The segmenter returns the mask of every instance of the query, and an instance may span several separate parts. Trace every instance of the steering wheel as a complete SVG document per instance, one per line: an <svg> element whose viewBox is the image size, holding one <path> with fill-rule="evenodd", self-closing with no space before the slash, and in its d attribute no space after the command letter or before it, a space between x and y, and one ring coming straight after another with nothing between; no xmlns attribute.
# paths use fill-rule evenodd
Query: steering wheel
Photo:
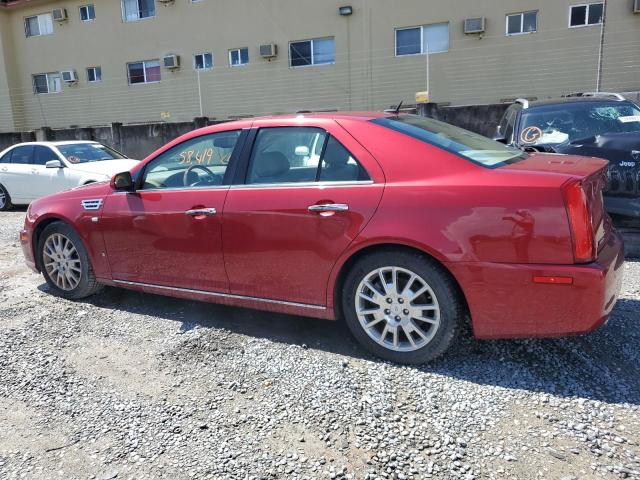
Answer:
<svg viewBox="0 0 640 480"><path fill-rule="evenodd" d="M221 177L213 172L205 166L196 164L191 166L184 172L183 177L183 184L185 187L190 186L192 187L205 184L221 184ZM198 179L198 180L190 184L190 174L197 169L204 171L207 176L207 180L203 181Z"/></svg>

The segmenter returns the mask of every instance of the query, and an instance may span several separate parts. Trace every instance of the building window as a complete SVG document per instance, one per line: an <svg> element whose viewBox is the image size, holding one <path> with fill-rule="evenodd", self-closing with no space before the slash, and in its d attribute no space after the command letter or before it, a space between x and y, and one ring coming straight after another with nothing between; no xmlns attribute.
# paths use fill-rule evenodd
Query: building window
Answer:
<svg viewBox="0 0 640 480"><path fill-rule="evenodd" d="M129 83L130 84L155 83L161 81L160 60L149 60L147 61L135 62L127 64Z"/></svg>
<svg viewBox="0 0 640 480"><path fill-rule="evenodd" d="M602 23L603 19L603 11L604 13L603 3L594 3L590 4L576 5L570 7L570 12L569 27L577 27L591 25L598 25Z"/></svg>
<svg viewBox="0 0 640 480"><path fill-rule="evenodd" d="M80 17L81 21L86 22L92 21L95 20L95 9L93 4L88 4L90 5L84 5L79 8L80 12Z"/></svg>
<svg viewBox="0 0 640 480"><path fill-rule="evenodd" d="M25 18L25 32L27 37L53 34L53 27L52 18L50 13L40 14L42 15L33 16Z"/></svg>
<svg viewBox="0 0 640 480"><path fill-rule="evenodd" d="M321 38L295 42L291 42L289 46L290 52L290 66L295 67L330 64L335 63L335 41L333 37Z"/></svg>
<svg viewBox="0 0 640 480"><path fill-rule="evenodd" d="M87 68L87 78L88 82L100 82L102 81L101 74L101 67L97 66L99 67L91 67Z"/></svg>
<svg viewBox="0 0 640 480"><path fill-rule="evenodd" d="M212 69L214 64L213 61L213 53L202 53L194 55L194 70L208 70Z"/></svg>
<svg viewBox="0 0 640 480"><path fill-rule="evenodd" d="M249 63L249 53L248 48L241 48L237 49L233 49L229 51L229 62L230 66L240 66L245 65Z"/></svg>
<svg viewBox="0 0 640 480"><path fill-rule="evenodd" d="M537 21L538 11L531 11L525 12L507 15L506 20L506 35L517 35L537 32Z"/></svg>
<svg viewBox="0 0 640 480"><path fill-rule="evenodd" d="M34 91L37 94L42 94L57 93L61 91L61 78L59 73L45 73L43 74L39 74L33 75L33 79Z"/></svg>
<svg viewBox="0 0 640 480"><path fill-rule="evenodd" d="M447 52L449 49L449 23L439 23L415 27L396 29L396 56L438 53Z"/></svg>
<svg viewBox="0 0 640 480"><path fill-rule="evenodd" d="M146 18L155 17L156 12L155 7L155 0L122 0L122 8L123 20L126 22L134 22Z"/></svg>

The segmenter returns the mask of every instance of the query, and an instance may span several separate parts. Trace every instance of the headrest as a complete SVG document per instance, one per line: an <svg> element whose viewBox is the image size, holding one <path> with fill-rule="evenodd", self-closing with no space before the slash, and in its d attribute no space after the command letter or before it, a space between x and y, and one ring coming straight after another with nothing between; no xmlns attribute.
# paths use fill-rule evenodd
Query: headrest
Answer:
<svg viewBox="0 0 640 480"><path fill-rule="evenodd" d="M255 166L255 176L260 178L278 176L287 172L290 168L290 164L285 155L280 152L267 152L259 155L259 161Z"/></svg>

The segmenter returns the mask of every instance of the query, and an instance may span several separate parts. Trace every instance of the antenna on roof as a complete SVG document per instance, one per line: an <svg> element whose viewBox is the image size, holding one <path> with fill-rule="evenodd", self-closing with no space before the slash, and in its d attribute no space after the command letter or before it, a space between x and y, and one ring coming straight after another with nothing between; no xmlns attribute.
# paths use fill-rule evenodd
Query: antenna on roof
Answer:
<svg viewBox="0 0 640 480"><path fill-rule="evenodd" d="M401 108L403 104L403 100L401 100L401 101L395 109L394 112L396 115L399 114Z"/></svg>

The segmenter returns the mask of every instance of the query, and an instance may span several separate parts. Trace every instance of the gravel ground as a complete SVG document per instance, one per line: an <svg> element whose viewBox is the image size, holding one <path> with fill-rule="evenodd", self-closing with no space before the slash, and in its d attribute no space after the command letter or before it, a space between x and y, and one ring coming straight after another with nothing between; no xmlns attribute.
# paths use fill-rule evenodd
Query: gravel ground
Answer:
<svg viewBox="0 0 640 480"><path fill-rule="evenodd" d="M553 479L640 478L640 262L626 264L624 290L610 323L591 335L569 339L522 341L477 341L467 336L443 359L418 369L381 362L361 351L339 323L251 311L110 289L84 302L74 303L51 296L41 277L30 273L24 265L17 238L24 212L0 213L0 478L67 479L315 478L454 479Z"/></svg>

